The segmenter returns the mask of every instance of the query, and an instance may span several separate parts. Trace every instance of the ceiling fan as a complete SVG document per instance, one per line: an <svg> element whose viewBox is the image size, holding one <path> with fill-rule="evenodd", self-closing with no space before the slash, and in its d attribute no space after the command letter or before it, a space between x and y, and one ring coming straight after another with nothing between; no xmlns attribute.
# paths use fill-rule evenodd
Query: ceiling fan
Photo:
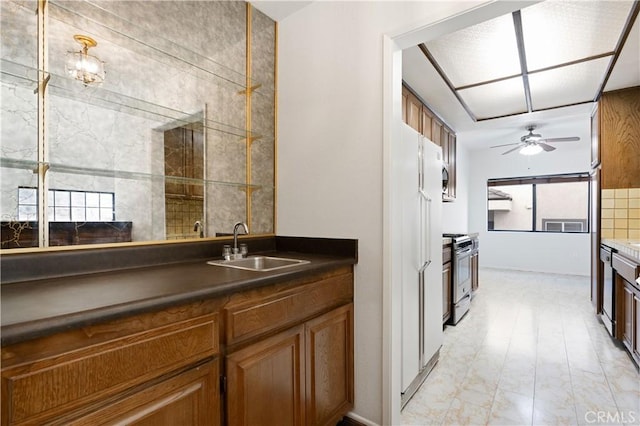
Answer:
<svg viewBox="0 0 640 426"><path fill-rule="evenodd" d="M502 153L502 155L508 154L520 149L520 153L524 155L534 155L544 151L548 152L556 149L555 147L548 144L549 143L562 142L569 142L580 141L579 137L546 138L542 138L541 134L534 134L535 125L531 125L526 128L530 132L520 138L520 142L491 146L492 148L516 145L515 147Z"/></svg>

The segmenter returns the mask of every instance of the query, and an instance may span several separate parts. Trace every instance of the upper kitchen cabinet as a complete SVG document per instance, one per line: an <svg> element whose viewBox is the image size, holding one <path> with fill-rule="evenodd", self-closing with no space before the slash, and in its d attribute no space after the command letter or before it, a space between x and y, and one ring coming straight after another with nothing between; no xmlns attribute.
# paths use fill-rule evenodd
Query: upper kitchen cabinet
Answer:
<svg viewBox="0 0 640 426"><path fill-rule="evenodd" d="M0 2L2 37L0 176L0 212L2 216L2 249L121 242L141 243L169 239L183 240L229 234L238 220L248 223L251 234L273 234L275 230L275 81L276 23L246 2L170 2L157 0L117 2L8 0Z"/></svg>
<svg viewBox="0 0 640 426"><path fill-rule="evenodd" d="M632 88L603 93L599 103L598 112L595 116L599 116L599 149L601 156L601 189L640 188L640 86ZM593 150L597 152L597 147Z"/></svg>
<svg viewBox="0 0 640 426"><path fill-rule="evenodd" d="M432 111L410 90L407 86L403 85L402 96L402 117L404 122L430 140L442 148L443 158L442 183L443 189L443 201L455 201L456 195L456 136L454 131L450 128Z"/></svg>
<svg viewBox="0 0 640 426"><path fill-rule="evenodd" d="M412 93L407 90L402 92L406 94L406 123L411 127L417 131L422 133L422 112L423 106L421 101Z"/></svg>

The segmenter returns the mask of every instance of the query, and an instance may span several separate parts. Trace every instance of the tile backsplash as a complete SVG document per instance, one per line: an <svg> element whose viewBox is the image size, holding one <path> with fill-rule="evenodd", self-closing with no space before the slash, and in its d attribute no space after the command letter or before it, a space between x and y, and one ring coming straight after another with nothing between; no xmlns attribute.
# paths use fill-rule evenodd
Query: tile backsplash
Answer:
<svg viewBox="0 0 640 426"><path fill-rule="evenodd" d="M601 192L601 237L612 239L627 239L640 240L640 188L627 188L623 189L603 189Z"/></svg>

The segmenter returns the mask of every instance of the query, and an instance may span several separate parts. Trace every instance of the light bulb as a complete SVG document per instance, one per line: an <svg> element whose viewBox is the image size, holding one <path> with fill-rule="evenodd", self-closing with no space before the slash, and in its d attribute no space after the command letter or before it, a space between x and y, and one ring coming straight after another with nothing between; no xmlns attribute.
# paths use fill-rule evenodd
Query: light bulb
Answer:
<svg viewBox="0 0 640 426"><path fill-rule="evenodd" d="M535 155L543 151L542 147L536 144L529 144L525 146L519 151L520 154L525 155Z"/></svg>

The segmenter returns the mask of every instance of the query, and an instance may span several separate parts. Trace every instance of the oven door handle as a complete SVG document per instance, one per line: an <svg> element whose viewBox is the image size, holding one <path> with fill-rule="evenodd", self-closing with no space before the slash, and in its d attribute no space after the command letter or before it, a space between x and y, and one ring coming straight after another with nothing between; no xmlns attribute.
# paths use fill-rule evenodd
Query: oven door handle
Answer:
<svg viewBox="0 0 640 426"><path fill-rule="evenodd" d="M472 248L468 248L455 253L455 255L459 258L465 258L470 256L473 250Z"/></svg>

